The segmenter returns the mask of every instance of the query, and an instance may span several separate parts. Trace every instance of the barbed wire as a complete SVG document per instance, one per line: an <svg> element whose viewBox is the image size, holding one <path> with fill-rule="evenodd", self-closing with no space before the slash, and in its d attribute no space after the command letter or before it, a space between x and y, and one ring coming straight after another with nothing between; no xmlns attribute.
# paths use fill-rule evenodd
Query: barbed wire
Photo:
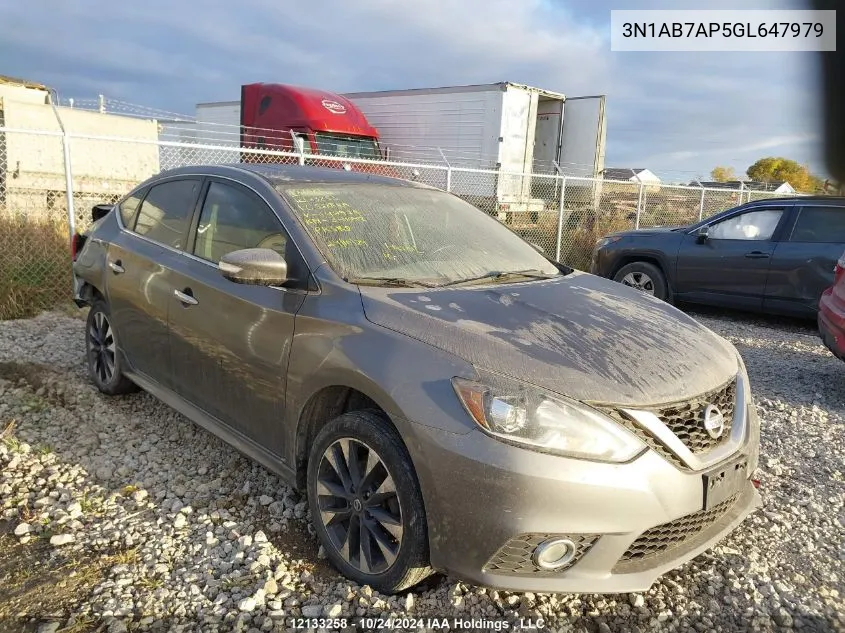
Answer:
<svg viewBox="0 0 845 633"><path fill-rule="evenodd" d="M196 117L166 110L127 102L121 100L109 98L99 99L91 99L61 98L60 106L93 111L102 111L108 114L119 114L125 116L132 116L140 118L171 119L183 122L194 122Z"/></svg>

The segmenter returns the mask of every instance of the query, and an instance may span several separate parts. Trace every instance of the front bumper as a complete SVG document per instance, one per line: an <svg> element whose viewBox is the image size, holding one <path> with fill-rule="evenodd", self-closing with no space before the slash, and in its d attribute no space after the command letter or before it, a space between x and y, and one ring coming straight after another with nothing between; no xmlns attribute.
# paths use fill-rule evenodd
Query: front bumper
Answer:
<svg viewBox="0 0 845 633"><path fill-rule="evenodd" d="M606 248L594 248L591 254L589 269L590 273L601 277L610 278L616 261L617 261L616 255L610 249Z"/></svg>
<svg viewBox="0 0 845 633"><path fill-rule="evenodd" d="M458 436L415 424L412 451L424 493L429 523L431 565L472 583L514 591L616 593L647 590L660 575L679 566L719 541L762 503L750 479L758 460L759 427L753 405L749 405L746 437L742 447L722 463L745 457L747 475L731 502L711 513L703 513L703 472L683 471L650 449L628 464L603 464L533 452L501 442L478 431ZM540 570L531 561L532 550L542 539L565 535L578 544L580 557L568 568L552 572ZM653 539L670 538L680 530L691 531L686 539L656 553L638 558Z"/></svg>

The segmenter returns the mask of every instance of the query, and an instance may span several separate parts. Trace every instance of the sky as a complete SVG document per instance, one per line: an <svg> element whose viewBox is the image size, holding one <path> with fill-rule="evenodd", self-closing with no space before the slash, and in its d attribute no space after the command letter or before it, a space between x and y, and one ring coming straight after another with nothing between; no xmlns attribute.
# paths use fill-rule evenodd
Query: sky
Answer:
<svg viewBox="0 0 845 633"><path fill-rule="evenodd" d="M32 0L7 4L4 10L4 32L0 42L0 72L55 87L62 99L96 99L96 95L173 112L193 115L195 103L239 99L240 84L258 81L298 84L342 92L474 84L504 81L527 84L571 95L607 94L607 167L647 167L669 182L706 177L715 165L733 166L739 176L758 158L774 155L795 159L823 176L818 71L812 53L639 53L610 51L610 11L621 3L604 0L376 0L299 2L294 0L205 0L188 3L158 1L126 2ZM688 0L638 0L624 8L702 8ZM806 8L800 0L743 0L741 8ZM706 9L737 8L735 1L708 0Z"/></svg>

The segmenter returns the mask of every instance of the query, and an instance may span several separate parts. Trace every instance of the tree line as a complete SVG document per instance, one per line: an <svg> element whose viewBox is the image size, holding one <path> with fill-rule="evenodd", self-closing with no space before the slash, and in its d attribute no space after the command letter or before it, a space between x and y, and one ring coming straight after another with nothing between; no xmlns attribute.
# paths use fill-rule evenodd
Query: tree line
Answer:
<svg viewBox="0 0 845 633"><path fill-rule="evenodd" d="M758 182L788 182L796 191L804 193L824 193L829 191L831 185L821 178L811 173L808 167L793 160L781 157L766 157L758 160L746 170L746 175L750 180ZM711 179L720 182L726 182L739 180L733 167L717 166L711 172Z"/></svg>

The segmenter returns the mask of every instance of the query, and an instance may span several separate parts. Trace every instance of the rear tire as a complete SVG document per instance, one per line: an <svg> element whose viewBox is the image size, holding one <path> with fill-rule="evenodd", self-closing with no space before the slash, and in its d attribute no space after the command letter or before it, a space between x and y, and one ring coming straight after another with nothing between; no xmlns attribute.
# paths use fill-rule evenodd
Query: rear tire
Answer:
<svg viewBox="0 0 845 633"><path fill-rule="evenodd" d="M120 395L139 390L137 386L122 373L123 360L120 352L116 335L112 327L110 312L107 302L101 298L95 300L91 307L87 316L85 337L86 349L86 359L89 376L94 383L101 392L108 395Z"/></svg>
<svg viewBox="0 0 845 633"><path fill-rule="evenodd" d="M343 414L326 424L316 436L310 451L307 473L307 490L312 522L329 560L346 577L362 585L368 585L383 593L392 594L416 585L431 574L426 519L422 496L410 456L395 428L377 411L357 411Z"/></svg>
<svg viewBox="0 0 845 633"><path fill-rule="evenodd" d="M638 261L626 265L617 271L613 278L614 281L652 295L666 302L668 295L668 286L665 276L660 268L648 262Z"/></svg>

